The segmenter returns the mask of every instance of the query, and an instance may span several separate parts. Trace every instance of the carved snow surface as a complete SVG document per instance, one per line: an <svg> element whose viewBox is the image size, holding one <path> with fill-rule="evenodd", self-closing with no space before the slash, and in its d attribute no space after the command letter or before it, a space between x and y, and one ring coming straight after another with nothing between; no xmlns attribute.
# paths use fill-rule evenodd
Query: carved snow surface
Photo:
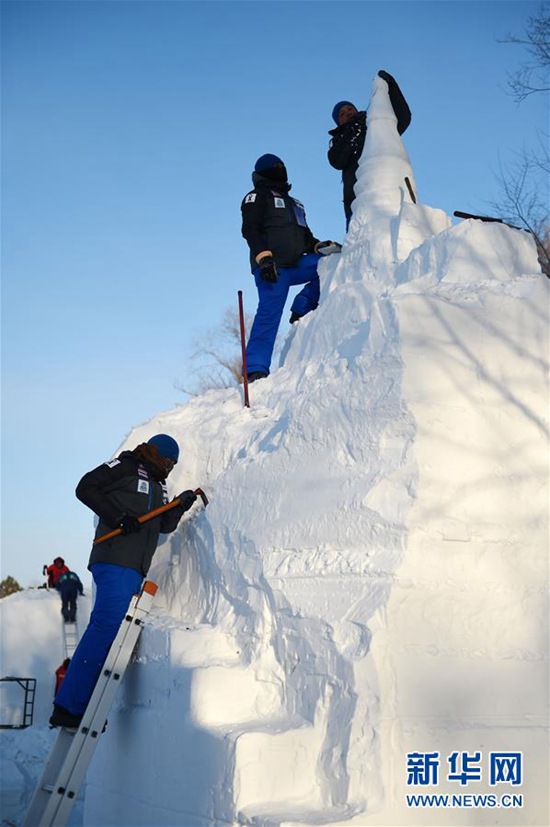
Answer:
<svg viewBox="0 0 550 827"><path fill-rule="evenodd" d="M384 825L472 824L472 810L413 809L406 804L408 752L439 752L442 782L429 792L465 792L446 778L448 755L458 752L523 751L525 769L523 809L475 810L476 824L547 824L545 723L547 627L547 280L542 277L530 236L507 227L466 221L455 225L439 210L412 201L404 177L418 192L408 157L397 131L384 80L375 79L350 228L341 253L321 261L321 305L290 328L278 369L250 387L251 409L243 408L240 388L209 392L134 429L122 447L131 448L158 431L172 434L181 445L180 461L168 480L172 494L201 485L211 500L206 510L198 504L158 550L149 576L161 586L151 624L144 630L137 659L128 672L87 780L82 824L202 827L225 824L289 825ZM473 792L510 792L509 786L491 790L486 775ZM244 293L250 305L255 301L251 284Z"/></svg>

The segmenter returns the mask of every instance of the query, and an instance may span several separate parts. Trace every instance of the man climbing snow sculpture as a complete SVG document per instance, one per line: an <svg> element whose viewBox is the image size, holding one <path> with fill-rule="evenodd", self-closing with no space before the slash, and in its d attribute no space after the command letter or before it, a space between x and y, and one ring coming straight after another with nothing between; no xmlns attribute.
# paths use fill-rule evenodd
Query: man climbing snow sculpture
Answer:
<svg viewBox="0 0 550 827"><path fill-rule="evenodd" d="M76 621L77 603L78 594L83 595L83 586L81 580L75 572L68 571L63 573L58 580L56 588L59 591L62 603L62 614L65 621L73 623Z"/></svg>
<svg viewBox="0 0 550 827"><path fill-rule="evenodd" d="M259 301L246 352L248 382L268 376L276 336L290 287L297 285L305 285L292 301L290 323L292 324L318 306L320 289L317 266L321 256L320 247L331 242L320 242L308 228L303 204L289 195L290 186L284 161L272 154L266 154L257 159L252 177L254 188L242 200L242 233L250 249L250 262L259 296Z"/></svg>
<svg viewBox="0 0 550 827"><path fill-rule="evenodd" d="M179 504L143 525L137 518L168 502L166 479L178 461L179 449L177 442L167 434L158 434L131 451L124 451L114 460L105 463L84 475L76 489L76 496L100 517L89 565L96 587L96 598L89 624L72 658L69 668L54 702L54 710L49 722L53 726L77 727L92 695L103 664L134 594L139 593L142 582L150 566L161 533L168 533L175 530L182 516L195 502L197 495L189 489L179 496ZM96 540L118 528L122 534L98 544Z"/></svg>

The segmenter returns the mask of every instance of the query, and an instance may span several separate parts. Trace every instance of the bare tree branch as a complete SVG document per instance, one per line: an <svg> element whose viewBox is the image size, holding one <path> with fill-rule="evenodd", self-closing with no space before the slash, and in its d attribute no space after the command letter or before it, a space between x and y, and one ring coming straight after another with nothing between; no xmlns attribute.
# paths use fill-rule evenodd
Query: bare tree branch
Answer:
<svg viewBox="0 0 550 827"><path fill-rule="evenodd" d="M548 179L545 173L541 173L549 164L548 156L540 158L535 155L524 152L517 154L515 160L505 171L501 164L498 179L500 186L500 199L491 205L496 214L508 223L518 224L531 232L534 237L542 270L546 275L550 277L550 252L548 246L548 238L550 226L550 218L548 210Z"/></svg>
<svg viewBox="0 0 550 827"><path fill-rule="evenodd" d="M194 342L193 349L190 359L192 366L193 383L190 387L178 386L179 390L190 396L196 396L212 389L220 389L238 386L242 381L242 362L239 314L237 310L232 308L227 308L224 312L221 322L215 327L209 329ZM245 337L248 338L253 318L249 314L245 314Z"/></svg>
<svg viewBox="0 0 550 827"><path fill-rule="evenodd" d="M505 171L500 164L499 182L501 195L498 202L493 202L492 207L500 218L509 223L518 224L531 232L535 240L540 264L544 273L550 277L550 235L549 190L550 158L547 134L543 138L539 136L539 147L534 150L522 150ZM509 34L501 42L522 45L530 55L530 59L521 64L517 71L509 76L509 86L515 100L520 103L533 93L548 93L550 87L549 78L550 56L550 18L548 4L543 3L537 16L527 18L525 35L521 37Z"/></svg>
<svg viewBox="0 0 550 827"><path fill-rule="evenodd" d="M537 16L527 18L525 34L522 38L510 33L499 42L523 46L530 56L529 60L524 61L514 73L508 75L508 84L514 99L519 103L523 101L532 94L550 91L549 69L550 63L550 18L548 5L543 3Z"/></svg>

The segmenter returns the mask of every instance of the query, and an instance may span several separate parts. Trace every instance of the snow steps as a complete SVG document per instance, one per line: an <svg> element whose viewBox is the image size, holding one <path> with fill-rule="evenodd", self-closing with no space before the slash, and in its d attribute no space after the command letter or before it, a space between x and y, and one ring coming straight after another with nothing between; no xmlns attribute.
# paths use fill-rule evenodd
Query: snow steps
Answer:
<svg viewBox="0 0 550 827"><path fill-rule="evenodd" d="M304 809L322 808L322 787L317 772L317 762L310 760L321 752L323 732L311 725L280 733L252 732L241 735L236 741L235 772L235 802L237 810L248 821L261 817L261 824L276 819L278 824L283 814L296 813Z"/></svg>
<svg viewBox="0 0 550 827"><path fill-rule="evenodd" d="M328 799L333 785L323 766L323 756L327 746L327 699L319 699L313 720L308 720L296 712L290 713L286 707L285 691L279 665L274 661L271 648L260 656L261 663L242 664L234 644L218 628L202 627L184 632L173 632L171 644L172 658L175 648L185 654L184 661L193 668L190 698L190 716L194 724L232 744L233 756L233 804L240 822L258 824L264 827L294 818L302 819L305 811L319 823L331 820L326 814L333 809ZM204 663L205 645L208 641L209 664ZM198 655L201 650L203 661L199 666L192 652ZM228 659L222 664L220 657L224 651Z"/></svg>
<svg viewBox="0 0 550 827"><path fill-rule="evenodd" d="M333 783L327 776L329 762L324 760L327 740L327 704L321 699L310 721L297 711L289 711L279 667L269 646L261 653L257 662L247 664L234 639L215 626L202 625L190 628L163 618L144 629L137 662L127 675L117 712L110 721L112 745L93 766L88 778L89 792L86 796L86 819L99 824L109 811L118 811L125 794L124 755L146 748L131 721L134 711L151 716L149 730L168 748L178 730L180 763L185 769L185 796L193 798L200 817L225 818L243 824L278 825L305 812L314 814L318 823L322 812L331 809L330 795ZM140 773L140 791L150 823L163 824L165 810L177 812L181 790L168 780L134 766L132 770ZM210 773L197 774L196 754L211 754ZM212 812L203 812L207 799Z"/></svg>

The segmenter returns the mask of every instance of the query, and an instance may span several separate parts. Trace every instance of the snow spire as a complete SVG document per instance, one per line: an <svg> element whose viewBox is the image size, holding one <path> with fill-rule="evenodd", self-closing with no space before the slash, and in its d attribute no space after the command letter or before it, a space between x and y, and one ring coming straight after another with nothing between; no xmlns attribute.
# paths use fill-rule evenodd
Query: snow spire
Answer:
<svg viewBox="0 0 550 827"><path fill-rule="evenodd" d="M353 203L353 214L348 234L347 241L353 243L368 243L369 252L368 263L369 269L387 271L388 266L395 263L395 225L404 203L413 203L405 179L408 178L414 192L416 188L408 154L397 130L397 120L390 101L387 83L377 75L374 79L372 96L367 119L368 126L364 147L357 172L357 181L354 189L356 197ZM383 274L376 272L377 280Z"/></svg>
<svg viewBox="0 0 550 827"><path fill-rule="evenodd" d="M340 267L333 276L332 287L349 280L353 272L383 288L395 284L397 265L406 260L413 249L451 226L451 219L441 210L416 203L416 186L410 161L402 139L397 130L397 119L392 106L386 81L376 75L367 120L367 129L364 147L359 163L354 190L356 197L352 205L353 214L343 248Z"/></svg>

